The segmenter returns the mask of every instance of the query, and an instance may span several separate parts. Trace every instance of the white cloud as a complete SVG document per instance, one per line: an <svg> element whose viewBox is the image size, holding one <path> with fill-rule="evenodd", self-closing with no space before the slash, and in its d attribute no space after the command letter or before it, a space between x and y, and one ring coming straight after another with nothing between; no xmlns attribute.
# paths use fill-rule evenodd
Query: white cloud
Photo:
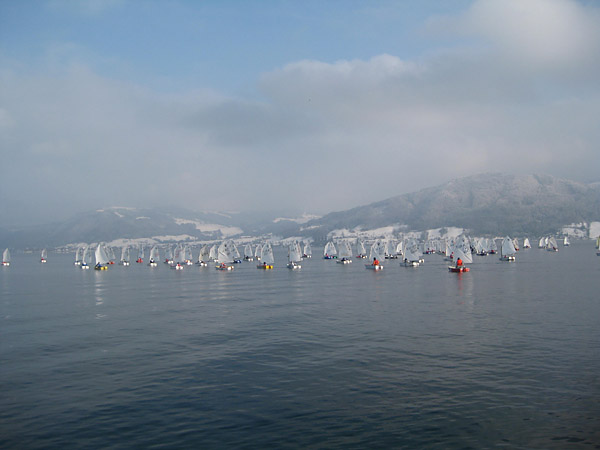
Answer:
<svg viewBox="0 0 600 450"><path fill-rule="evenodd" d="M600 106L600 80L597 55L600 47L598 9L565 0L495 1L477 1L461 15L431 20L427 29L453 38L470 36L468 45L456 40L453 46L410 61L387 53L364 60L343 60L331 63L309 60L296 61L263 75L259 81L261 100L238 98L204 90L174 95L155 92L132 83L108 79L72 57L53 59L51 72L36 72L14 64L0 66L0 151L11 163L1 165L3 215L20 203L50 214L68 207L74 210L118 203L139 206L176 204L199 209L228 210L292 209L319 213L347 208L439 183L451 178L486 171L544 172L577 179L595 179L599 170L597 112Z"/></svg>

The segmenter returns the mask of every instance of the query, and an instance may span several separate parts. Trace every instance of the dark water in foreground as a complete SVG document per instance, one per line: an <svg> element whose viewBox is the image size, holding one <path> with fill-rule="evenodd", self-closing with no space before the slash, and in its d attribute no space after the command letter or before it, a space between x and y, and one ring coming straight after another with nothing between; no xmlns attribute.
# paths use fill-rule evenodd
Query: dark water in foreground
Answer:
<svg viewBox="0 0 600 450"><path fill-rule="evenodd" d="M367 271L359 260L348 266L315 258L304 262L300 272L286 270L281 248L273 271L258 271L253 263L243 263L230 273L194 266L178 271L135 264L128 268L113 266L107 271L83 271L72 265L73 255L50 255L48 264L39 264L37 255L14 255L11 267L0 267L0 448L125 448L134 447L263 448L267 447L360 448L600 448L600 262L590 241L578 242L556 254L536 249L519 252L517 263L501 263L496 256L476 257L470 274L450 274L439 256L426 256L426 265L414 270L386 260L383 273Z"/></svg>

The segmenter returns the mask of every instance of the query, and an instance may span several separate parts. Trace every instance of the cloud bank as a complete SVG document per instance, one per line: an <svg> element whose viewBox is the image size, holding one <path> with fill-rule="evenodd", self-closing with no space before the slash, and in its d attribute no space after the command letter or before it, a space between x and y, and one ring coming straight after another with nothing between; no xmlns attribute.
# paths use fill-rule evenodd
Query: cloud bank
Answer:
<svg viewBox="0 0 600 450"><path fill-rule="evenodd" d="M33 68L18 61L0 61L0 149L2 153L0 213L9 219L42 221L80 210L118 204L145 206L174 204L195 209L226 210L272 210L324 212L356 206L478 172L545 173L586 181L598 180L600 161L597 155L600 132L596 122L600 106L600 9L565 0L532 0L528 1L480 0L458 15L431 18L423 28L424 37L446 38L448 44L411 61L389 54L375 55L368 60L296 61L263 75L256 83L258 95L243 98L203 89L179 94L161 93L131 82L99 76L91 63L65 57L58 67Z"/></svg>

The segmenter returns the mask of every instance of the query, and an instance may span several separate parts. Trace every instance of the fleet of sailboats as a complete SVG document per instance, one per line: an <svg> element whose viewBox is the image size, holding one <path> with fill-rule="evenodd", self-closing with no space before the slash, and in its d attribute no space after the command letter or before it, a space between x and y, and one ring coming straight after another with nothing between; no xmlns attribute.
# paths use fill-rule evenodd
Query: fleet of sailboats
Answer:
<svg viewBox="0 0 600 450"><path fill-rule="evenodd" d="M366 269L383 270L381 260L392 254L403 257L399 265L409 267L418 267L424 262L423 253L446 255L445 259L453 263L448 267L451 272L467 272L471 269L467 265L473 262L473 255L483 255L492 254L497 247L495 238L469 238L465 234L453 239L428 239L420 243L414 236L394 241L388 238L371 241L369 255L370 263L365 265ZM274 257L271 242L257 244L255 248L249 243L244 244L243 260L234 241L230 239L217 244L204 244L198 250L197 266L206 267L210 261L216 262L216 268L220 270L233 270L232 264L256 260L261 261L256 268L263 269L274 269ZM353 258L362 259L367 258L364 240L343 238L335 241L331 240L326 243L323 251L324 259L336 259L338 264L351 264ZM174 254L170 245L155 245L150 250L148 266L158 267L160 247L164 249L166 257L164 262L169 264L172 268L180 270L186 265L192 265L192 250L189 244L176 244ZM288 243L288 269L301 269L300 261L312 257L311 242L294 240ZM106 270L116 259L114 255L115 249L104 243L94 244L95 270ZM506 236L500 242L500 261L516 261L516 255L520 248L519 239ZM78 245L75 249L75 265L85 269L89 268L88 262L90 258L88 245ZM539 239L538 247L549 251L558 252L557 236L544 236ZM130 266L130 245L122 245L119 265ZM2 265L8 267L11 263L10 252L7 247L3 252ZM40 251L40 262L46 263L48 252L45 248ZM531 249L530 238L524 237L522 249ZM570 246L569 235L565 235L560 238L564 247ZM143 260L144 254L144 245L139 245L138 261ZM595 240L596 254L600 257L600 236ZM351 241L355 243L356 254L354 256Z"/></svg>

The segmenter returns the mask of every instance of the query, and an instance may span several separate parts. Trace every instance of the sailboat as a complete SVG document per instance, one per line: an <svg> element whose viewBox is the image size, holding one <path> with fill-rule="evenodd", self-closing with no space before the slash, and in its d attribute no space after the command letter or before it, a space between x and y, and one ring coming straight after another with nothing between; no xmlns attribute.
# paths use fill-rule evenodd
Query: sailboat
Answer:
<svg viewBox="0 0 600 450"><path fill-rule="evenodd" d="M516 249L514 245L514 241L509 238L511 237L505 237L502 242L501 247L501 252L500 261L515 261L516 259L515 255Z"/></svg>
<svg viewBox="0 0 600 450"><path fill-rule="evenodd" d="M401 264L407 267L418 267L421 262L421 257L422 253L416 240L414 239L409 239L404 246L404 258Z"/></svg>
<svg viewBox="0 0 600 450"><path fill-rule="evenodd" d="M541 249L545 248L547 244L548 240L548 238L546 237L541 237L538 243L538 248Z"/></svg>
<svg viewBox="0 0 600 450"><path fill-rule="evenodd" d="M108 270L109 259L107 254L103 243L99 243L96 248L95 253L95 259L96 261L95 270Z"/></svg>
<svg viewBox="0 0 600 450"><path fill-rule="evenodd" d="M363 241L359 239L357 242L357 249L356 253L357 253L355 257L358 259L366 259L367 257L367 252Z"/></svg>
<svg viewBox="0 0 600 450"><path fill-rule="evenodd" d="M81 246L78 246L76 250L74 265L80 266L81 264L81 250L82 250Z"/></svg>
<svg viewBox="0 0 600 450"><path fill-rule="evenodd" d="M207 261L209 260L210 254L210 250L208 246L209 245L203 245L200 250L196 264L197 265L201 267L207 267Z"/></svg>
<svg viewBox="0 0 600 450"><path fill-rule="evenodd" d="M332 241L328 241L325 246L324 249L324 259L337 259L337 250L333 242Z"/></svg>
<svg viewBox="0 0 600 450"><path fill-rule="evenodd" d="M343 240L338 243L338 259L336 262L340 264L348 264L352 263L352 250L350 244L348 240Z"/></svg>
<svg viewBox="0 0 600 450"><path fill-rule="evenodd" d="M233 250L233 241L223 241L219 246L217 252L217 256L216 261L218 264L216 267L217 270L231 271L234 270L234 266L230 264L232 264L234 259Z"/></svg>
<svg viewBox="0 0 600 450"><path fill-rule="evenodd" d="M153 267L157 267L159 259L160 259L159 252L159 251L156 245L154 246L153 246L150 252L148 266Z"/></svg>
<svg viewBox="0 0 600 450"><path fill-rule="evenodd" d="M254 260L254 256L253 252L252 247L250 244L246 244L244 247L244 260L247 261L252 261Z"/></svg>
<svg viewBox="0 0 600 450"><path fill-rule="evenodd" d="M233 263L236 264L241 263L242 261L240 253L235 243L236 242L231 241L232 249Z"/></svg>
<svg viewBox="0 0 600 450"><path fill-rule="evenodd" d="M140 244L139 249L138 257L136 261L136 263L143 263L144 253L144 248L143 244Z"/></svg>
<svg viewBox="0 0 600 450"><path fill-rule="evenodd" d="M548 237L548 240L546 246L546 250L551 251L558 252L558 245L556 240L554 236L550 236L552 237Z"/></svg>
<svg viewBox="0 0 600 450"><path fill-rule="evenodd" d="M129 246L123 246L121 252L121 257L119 263L120 265L125 266L129 266L130 264L130 251Z"/></svg>
<svg viewBox="0 0 600 450"><path fill-rule="evenodd" d="M173 251L171 245L167 245L165 253L165 259L163 262L170 265L174 263L173 258Z"/></svg>
<svg viewBox="0 0 600 450"><path fill-rule="evenodd" d="M257 243L254 254L254 259L258 261L260 261L262 252L262 245Z"/></svg>
<svg viewBox="0 0 600 450"><path fill-rule="evenodd" d="M304 259L311 258L312 258L312 250L311 246L309 242L305 242L304 246L303 255L302 255Z"/></svg>
<svg viewBox="0 0 600 450"><path fill-rule="evenodd" d="M570 242L568 236L565 236L563 240L563 246L565 246L565 247L570 245Z"/></svg>
<svg viewBox="0 0 600 450"><path fill-rule="evenodd" d="M399 258L395 250L396 246L394 246L394 244L392 240L387 240L385 243L384 258L387 259L395 259Z"/></svg>
<svg viewBox="0 0 600 450"><path fill-rule="evenodd" d="M185 251L183 246L179 244L177 244L174 251L174 256L173 261L174 263L170 265L170 267L176 270L182 270L184 269L185 261Z"/></svg>
<svg viewBox="0 0 600 450"><path fill-rule="evenodd" d="M465 235L460 235L457 240L454 247L454 261L456 261L455 265L448 267L449 271L454 272L460 273L465 272L469 272L470 269L464 265L473 262L472 252L471 251L469 238Z"/></svg>
<svg viewBox="0 0 600 450"><path fill-rule="evenodd" d="M380 264L381 256L380 252L382 249L379 241L375 241L371 246L369 254L369 257L372 262L371 264L365 264L365 268L370 270L379 271L383 270L383 266Z"/></svg>
<svg viewBox="0 0 600 450"><path fill-rule="evenodd" d="M89 257L89 247L86 245L83 249L80 264L81 269L85 270L89 269L89 264L88 266L87 261Z"/></svg>
<svg viewBox="0 0 600 450"><path fill-rule="evenodd" d="M523 247L524 249L528 249L531 248L531 244L528 238L525 238L523 243Z"/></svg>
<svg viewBox="0 0 600 450"><path fill-rule="evenodd" d="M41 252L40 261L42 263L46 263L47 261L47 251L44 247Z"/></svg>
<svg viewBox="0 0 600 450"><path fill-rule="evenodd" d="M274 257L272 248L270 243L268 242L262 247L262 252L261 259L263 263L256 266L259 269L263 269L268 270L274 268Z"/></svg>
<svg viewBox="0 0 600 450"><path fill-rule="evenodd" d="M301 265L297 263L302 260L302 253L300 248L300 244L296 241L295 241L289 245L288 252L288 261L287 268L294 270L301 268Z"/></svg>
<svg viewBox="0 0 600 450"><path fill-rule="evenodd" d="M597 250L596 255L599 256L600 256L600 236L598 236L596 242L596 248Z"/></svg>
<svg viewBox="0 0 600 450"><path fill-rule="evenodd" d="M218 247L215 243L214 245L212 245L209 251L209 261L211 261L216 262L218 259Z"/></svg>
<svg viewBox="0 0 600 450"><path fill-rule="evenodd" d="M3 253L2 264L4 266L10 266L10 252L8 248L6 248Z"/></svg>

